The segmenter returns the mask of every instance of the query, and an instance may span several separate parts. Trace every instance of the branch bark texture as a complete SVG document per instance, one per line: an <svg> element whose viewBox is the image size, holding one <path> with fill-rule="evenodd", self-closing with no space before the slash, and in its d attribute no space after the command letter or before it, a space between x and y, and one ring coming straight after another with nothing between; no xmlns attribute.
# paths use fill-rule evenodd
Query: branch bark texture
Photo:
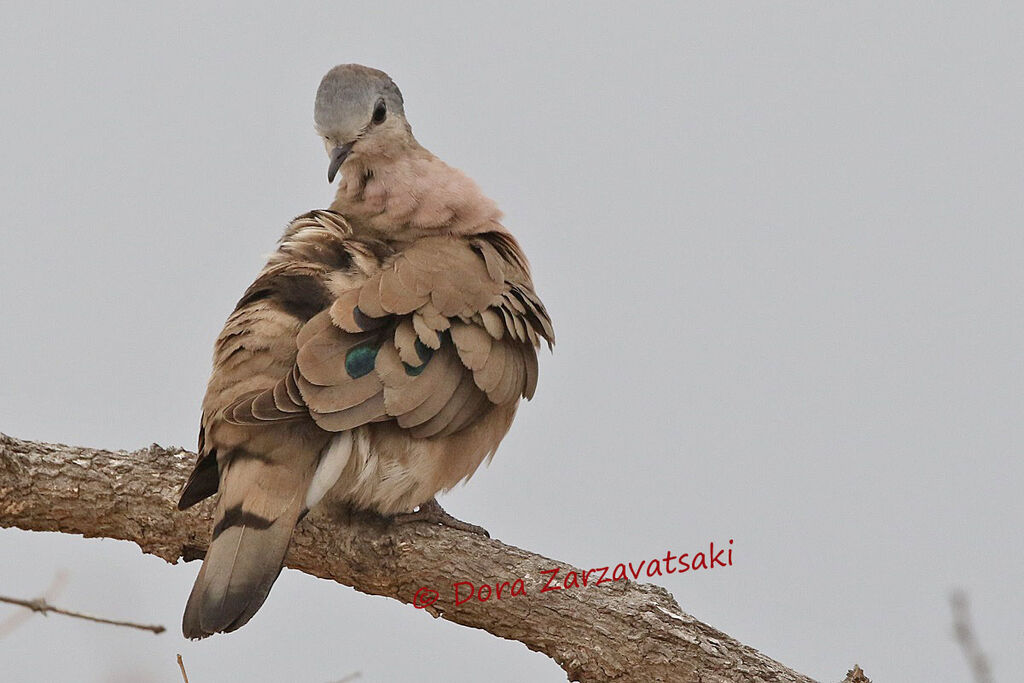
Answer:
<svg viewBox="0 0 1024 683"><path fill-rule="evenodd" d="M668 591L655 585L627 581L541 592L551 575L540 572L560 567L564 575L578 568L494 540L445 527L416 524L392 526L382 519L344 510L323 510L310 514L297 528L285 563L288 567L353 587L365 593L386 596L421 607L435 616L517 641L556 660L572 681L814 682L683 612ZM175 509L178 493L196 457L183 449L152 447L132 452L110 451L21 440L0 434L0 526L128 540L171 563L202 557L210 535L212 506L208 501L182 513ZM492 594L486 602L475 597L458 605L453 584L464 581L490 586ZM513 596L506 585L500 600L493 593L496 586L522 578L524 592Z"/></svg>

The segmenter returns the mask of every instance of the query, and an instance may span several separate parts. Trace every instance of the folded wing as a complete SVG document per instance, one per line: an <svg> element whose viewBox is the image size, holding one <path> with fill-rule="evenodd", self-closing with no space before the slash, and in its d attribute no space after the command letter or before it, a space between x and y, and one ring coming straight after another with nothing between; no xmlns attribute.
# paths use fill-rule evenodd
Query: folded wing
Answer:
<svg viewBox="0 0 1024 683"><path fill-rule="evenodd" d="M333 301L330 307L311 318L296 336L298 351L294 368L271 389L244 396L225 410L226 419L237 424L256 424L291 419L308 413L322 429L336 432L379 421L392 420L418 438L450 435L468 427L487 409L533 396L537 380L537 349L542 338L552 345L554 336L549 316L533 289L525 259L512 236L497 231L467 238L442 236L421 239L386 263L380 270Z"/></svg>

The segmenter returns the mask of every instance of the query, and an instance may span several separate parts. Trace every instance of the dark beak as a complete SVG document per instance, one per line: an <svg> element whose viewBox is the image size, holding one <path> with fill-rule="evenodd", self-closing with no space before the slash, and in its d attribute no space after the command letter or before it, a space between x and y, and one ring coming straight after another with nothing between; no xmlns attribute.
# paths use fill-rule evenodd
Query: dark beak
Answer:
<svg viewBox="0 0 1024 683"><path fill-rule="evenodd" d="M333 181L343 163L351 152L354 142L335 147L331 152L330 157L330 163L327 176L329 183Z"/></svg>

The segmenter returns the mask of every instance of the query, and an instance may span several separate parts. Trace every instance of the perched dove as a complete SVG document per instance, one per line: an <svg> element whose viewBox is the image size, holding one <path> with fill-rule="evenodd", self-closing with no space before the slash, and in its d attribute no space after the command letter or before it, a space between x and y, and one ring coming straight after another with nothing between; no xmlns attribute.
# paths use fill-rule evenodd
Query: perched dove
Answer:
<svg viewBox="0 0 1024 683"><path fill-rule="evenodd" d="M421 506L418 516L459 526L436 503L434 495L469 477L495 450L511 425L520 397L532 398L537 381L537 350L541 339L554 343L550 319L533 286L527 261L516 239L499 223L500 211L466 175L442 162L417 142L405 117L401 92L384 72L358 65L339 65L326 74L317 91L314 119L330 159L328 181L340 173L339 188L329 210L312 211L293 220L261 273L240 299L215 344L213 369L203 404L197 463L181 495L180 510L220 491L211 543L182 617L184 636L195 639L240 628L258 611L279 574L295 523L322 500L396 516Z"/></svg>

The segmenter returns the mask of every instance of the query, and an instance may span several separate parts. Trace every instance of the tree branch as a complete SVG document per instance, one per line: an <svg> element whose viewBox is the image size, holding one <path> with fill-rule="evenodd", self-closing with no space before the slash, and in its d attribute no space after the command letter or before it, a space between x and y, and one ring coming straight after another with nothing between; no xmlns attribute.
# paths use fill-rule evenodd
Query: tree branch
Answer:
<svg viewBox="0 0 1024 683"><path fill-rule="evenodd" d="M422 588L438 591L436 602L424 608L433 615L519 642L554 659L574 681L640 680L714 683L758 681L814 683L807 678L681 611L672 596L662 587L628 581L541 592L549 577L541 571L561 567L564 576L577 568L494 540L444 527L421 525L391 526L379 518L338 510L312 512L297 528L286 560L287 567L344 584L365 593L390 597L412 605L430 600ZM181 449L166 449L156 445L134 452L117 452L20 440L0 434L0 526L128 540L171 563L202 557L210 535L212 506L209 501L182 513L175 510L178 493L193 464L195 455ZM511 595L505 586L502 597L481 602L477 597L457 604L453 583L467 580L478 587L512 582L522 577L525 594Z"/></svg>

